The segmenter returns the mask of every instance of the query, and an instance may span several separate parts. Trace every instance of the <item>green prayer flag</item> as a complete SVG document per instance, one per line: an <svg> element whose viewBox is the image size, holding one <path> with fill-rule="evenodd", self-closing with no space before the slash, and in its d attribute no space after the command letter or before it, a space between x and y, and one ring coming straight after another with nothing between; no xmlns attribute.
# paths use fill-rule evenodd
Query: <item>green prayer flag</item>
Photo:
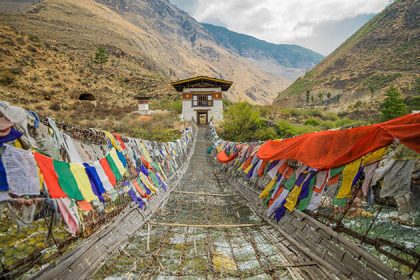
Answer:
<svg viewBox="0 0 420 280"><path fill-rule="evenodd" d="M160 185L155 174L154 173L149 171L149 176L152 180L154 184L157 188L160 188Z"/></svg>
<svg viewBox="0 0 420 280"><path fill-rule="evenodd" d="M342 172L345 166L345 165L340 167L334 168L333 167L330 171L330 178L331 178Z"/></svg>
<svg viewBox="0 0 420 280"><path fill-rule="evenodd" d="M106 155L106 159L111 169L115 176L117 181L120 181L123 177L123 176L119 171L114 161L109 153Z"/></svg>
<svg viewBox="0 0 420 280"><path fill-rule="evenodd" d="M267 174L269 167L270 169L271 162L268 162L265 167L263 174L264 176Z"/></svg>
<svg viewBox="0 0 420 280"><path fill-rule="evenodd" d="M290 178L285 181L283 185L284 185L285 189L289 190L289 191L295 186L296 180L296 174L294 171L293 173L290 177Z"/></svg>
<svg viewBox="0 0 420 280"><path fill-rule="evenodd" d="M136 180L141 189L146 193L148 192L146 190L144 184L139 176Z"/></svg>
<svg viewBox="0 0 420 280"><path fill-rule="evenodd" d="M308 206L311 200L313 192L313 188L315 184L316 180L316 176L313 176L311 179L311 180L308 187L309 192L307 197L301 200L300 201L298 205L297 209L301 211L305 210Z"/></svg>
<svg viewBox="0 0 420 280"><path fill-rule="evenodd" d="M54 160L53 162L54 166L54 169L58 176L58 180L59 184L62 189L67 195L69 198L74 199L79 201L84 200L84 198L78 187L77 183L70 169L70 167L69 163L61 161Z"/></svg>

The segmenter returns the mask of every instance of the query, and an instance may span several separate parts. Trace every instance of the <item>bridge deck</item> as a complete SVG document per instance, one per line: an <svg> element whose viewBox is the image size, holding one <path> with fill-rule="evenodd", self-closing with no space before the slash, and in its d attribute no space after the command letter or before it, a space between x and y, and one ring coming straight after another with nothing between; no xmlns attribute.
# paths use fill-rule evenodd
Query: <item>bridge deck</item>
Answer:
<svg viewBox="0 0 420 280"><path fill-rule="evenodd" d="M211 279L218 278L263 279L326 279L332 276L324 270L281 236L276 230L266 223L247 206L245 200L226 183L223 176L217 173L206 151L209 145L205 137L205 129L200 128L195 149L188 169L177 190L172 193L165 207L158 212L148 225L140 229L131 239L126 247L110 256L92 278L97 279L158 279Z"/></svg>

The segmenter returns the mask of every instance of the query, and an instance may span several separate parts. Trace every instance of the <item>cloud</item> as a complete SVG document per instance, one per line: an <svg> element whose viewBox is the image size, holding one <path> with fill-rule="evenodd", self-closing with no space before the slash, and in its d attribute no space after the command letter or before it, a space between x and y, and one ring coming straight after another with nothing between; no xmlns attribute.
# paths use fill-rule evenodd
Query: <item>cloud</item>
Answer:
<svg viewBox="0 0 420 280"><path fill-rule="evenodd" d="M309 38L315 35L318 27L329 23L333 24L349 18L355 18L361 15L375 14L382 10L392 0L211 0L170 0L175 4L184 9L188 7L187 11L200 22L207 22L222 25L234 31L251 35L261 39L276 43L294 43L302 39Z"/></svg>
<svg viewBox="0 0 420 280"><path fill-rule="evenodd" d="M375 15L373 14L369 14L367 15L362 15L337 21L330 21L320 24L315 27L311 36L297 39L293 42L299 45L303 46L325 55L329 54L348 38L369 20Z"/></svg>

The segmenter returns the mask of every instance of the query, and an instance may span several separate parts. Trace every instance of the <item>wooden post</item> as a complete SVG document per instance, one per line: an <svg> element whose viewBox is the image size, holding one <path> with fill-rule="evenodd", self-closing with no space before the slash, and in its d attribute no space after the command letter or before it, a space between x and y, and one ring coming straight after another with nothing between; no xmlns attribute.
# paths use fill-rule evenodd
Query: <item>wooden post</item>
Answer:
<svg viewBox="0 0 420 280"><path fill-rule="evenodd" d="M146 251L149 252L150 250L150 237L151 225L149 222L148 224L147 238Z"/></svg>

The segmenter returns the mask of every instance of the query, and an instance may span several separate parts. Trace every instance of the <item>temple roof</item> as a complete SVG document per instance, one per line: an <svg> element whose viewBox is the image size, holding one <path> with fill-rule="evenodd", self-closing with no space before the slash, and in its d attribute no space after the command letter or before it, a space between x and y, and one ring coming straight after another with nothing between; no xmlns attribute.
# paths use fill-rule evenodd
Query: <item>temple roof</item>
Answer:
<svg viewBox="0 0 420 280"><path fill-rule="evenodd" d="M177 81L172 83L172 85L178 92L182 92L184 88L212 88L219 87L223 90L221 91L227 91L233 83L234 82L221 79L218 79L205 76L199 76L191 78Z"/></svg>

